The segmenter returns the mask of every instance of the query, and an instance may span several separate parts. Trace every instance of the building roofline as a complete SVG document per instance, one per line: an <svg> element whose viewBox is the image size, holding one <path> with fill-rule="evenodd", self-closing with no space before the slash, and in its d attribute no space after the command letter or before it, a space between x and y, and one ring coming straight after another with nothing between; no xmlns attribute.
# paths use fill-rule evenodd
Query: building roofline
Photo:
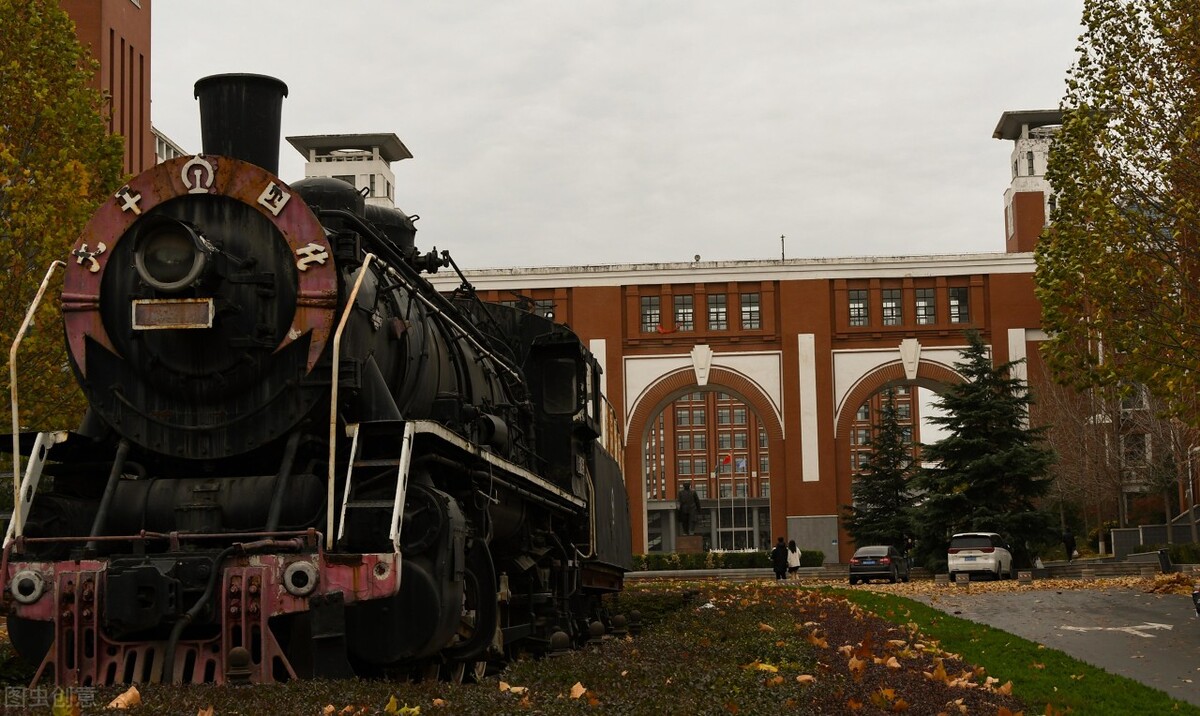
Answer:
<svg viewBox="0 0 1200 716"><path fill-rule="evenodd" d="M647 263L597 265L464 269L463 273L475 287L481 290L516 287L527 289L570 286L602 286L662 283L695 283L726 281L851 279L871 277L924 276L947 276L969 274L1002 274L1033 273L1035 266L1033 253L986 253L913 256L881 256L838 258L815 258ZM428 278L440 290L453 289L460 283L456 275L436 274Z"/></svg>
<svg viewBox="0 0 1200 716"><path fill-rule="evenodd" d="M381 157L388 162L403 160L413 156L395 133L375 133L373 134L337 134L290 136L285 139L308 161L310 150L323 151L330 151L346 149L369 151L377 146Z"/></svg>
<svg viewBox="0 0 1200 716"><path fill-rule="evenodd" d="M993 138L998 139L1015 140L1021 138L1022 126L1027 125L1031 128L1053 125L1060 125L1062 121L1062 112L1059 108L1038 110L1007 111L1002 114L993 134Z"/></svg>

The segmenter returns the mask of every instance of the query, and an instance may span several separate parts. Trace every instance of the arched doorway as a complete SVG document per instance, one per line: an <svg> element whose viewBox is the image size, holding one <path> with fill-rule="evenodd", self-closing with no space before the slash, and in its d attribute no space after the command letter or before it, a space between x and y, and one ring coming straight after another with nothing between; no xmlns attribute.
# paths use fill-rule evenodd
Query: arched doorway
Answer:
<svg viewBox="0 0 1200 716"><path fill-rule="evenodd" d="M626 457L627 485L635 527L635 550L640 540L643 551L674 551L681 528L678 518L678 493L685 482L700 495L702 512L691 532L702 536L705 549L758 549L769 543L775 521L783 523L782 512L773 508L784 491L785 460L780 412L757 384L735 371L714 367L705 385L697 383L694 372L686 369L662 377L647 389L635 410L627 432Z"/></svg>

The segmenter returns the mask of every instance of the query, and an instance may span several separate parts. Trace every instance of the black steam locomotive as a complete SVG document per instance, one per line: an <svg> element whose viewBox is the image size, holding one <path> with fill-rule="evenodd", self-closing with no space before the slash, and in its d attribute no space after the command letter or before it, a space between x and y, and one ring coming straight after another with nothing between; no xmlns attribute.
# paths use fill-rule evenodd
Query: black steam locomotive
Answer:
<svg viewBox="0 0 1200 716"><path fill-rule="evenodd" d="M171 160L136 176L96 213L66 261L62 306L69 356L90 407L78 431L19 436L26 467L4 548L0 587L13 645L39 667L35 679L87 685L121 682L265 682L307 677L476 674L508 657L568 649L621 622L601 598L620 589L631 560L628 505L606 410L598 362L569 329L533 312L479 301L466 281L453 295L441 295L420 275L453 265L447 253L417 251L412 220L398 210L365 205L363 194L338 179L310 178L288 185L276 177L283 82L259 75L220 75L198 81L205 153Z"/></svg>

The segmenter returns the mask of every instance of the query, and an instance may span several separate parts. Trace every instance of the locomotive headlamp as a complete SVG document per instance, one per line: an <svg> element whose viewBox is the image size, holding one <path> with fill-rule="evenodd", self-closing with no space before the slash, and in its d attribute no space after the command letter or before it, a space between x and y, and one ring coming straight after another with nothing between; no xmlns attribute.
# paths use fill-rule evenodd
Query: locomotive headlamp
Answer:
<svg viewBox="0 0 1200 716"><path fill-rule="evenodd" d="M194 284L204 273L209 257L216 250L194 227L178 220L162 217L148 221L137 235L134 254L136 268L143 281L161 292L178 292Z"/></svg>

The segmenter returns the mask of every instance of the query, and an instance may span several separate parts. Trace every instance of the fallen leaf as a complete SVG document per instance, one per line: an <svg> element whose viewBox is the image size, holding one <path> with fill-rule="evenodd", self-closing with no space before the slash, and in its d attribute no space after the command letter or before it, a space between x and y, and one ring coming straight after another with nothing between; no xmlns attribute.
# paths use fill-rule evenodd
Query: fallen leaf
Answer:
<svg viewBox="0 0 1200 716"><path fill-rule="evenodd" d="M108 704L106 708L111 709L127 709L141 704L141 696L136 686L131 686L129 689L116 697Z"/></svg>
<svg viewBox="0 0 1200 716"><path fill-rule="evenodd" d="M901 669L902 666L896 657L893 656L888 658L885 664L887 668L894 669Z"/></svg>
<svg viewBox="0 0 1200 716"><path fill-rule="evenodd" d="M866 666L866 662L856 657L851 657L848 663L848 668L855 681L860 680L865 672Z"/></svg>
<svg viewBox="0 0 1200 716"><path fill-rule="evenodd" d="M395 695L391 695L387 703L384 708L385 713L390 714L397 714L399 707L399 705Z"/></svg>
<svg viewBox="0 0 1200 716"><path fill-rule="evenodd" d="M577 699L584 695L587 691L586 687L583 686L580 682L576 682L571 688L570 693L570 697L573 699Z"/></svg>
<svg viewBox="0 0 1200 716"><path fill-rule="evenodd" d="M808 674L797 675L796 680L798 683L805 684L813 683L815 680L815 676Z"/></svg>
<svg viewBox="0 0 1200 716"><path fill-rule="evenodd" d="M214 716L214 707L210 705L206 708L198 710L197 716Z"/></svg>
<svg viewBox="0 0 1200 716"><path fill-rule="evenodd" d="M775 628L769 624L763 623L759 623L759 630L763 632L774 632Z"/></svg>
<svg viewBox="0 0 1200 716"><path fill-rule="evenodd" d="M445 700L438 698L434 698L432 701L432 705L435 707L444 707L446 704Z"/></svg>
<svg viewBox="0 0 1200 716"><path fill-rule="evenodd" d="M332 704L328 704L322 709L322 713L326 716L329 716L335 713L335 709Z"/></svg>

